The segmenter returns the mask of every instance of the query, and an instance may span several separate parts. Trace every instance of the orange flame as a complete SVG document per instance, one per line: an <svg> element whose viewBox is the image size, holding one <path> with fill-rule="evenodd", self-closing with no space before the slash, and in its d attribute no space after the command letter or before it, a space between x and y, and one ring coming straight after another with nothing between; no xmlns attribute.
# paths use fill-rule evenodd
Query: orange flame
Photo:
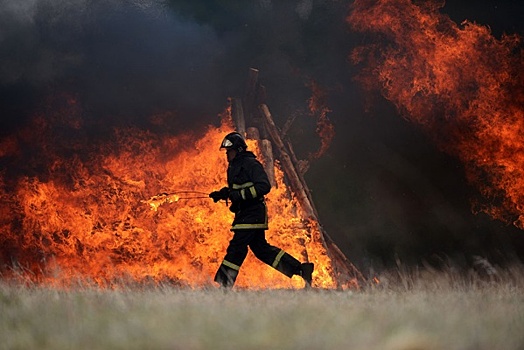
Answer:
<svg viewBox="0 0 524 350"><path fill-rule="evenodd" d="M355 49L351 55L352 62L362 65L362 72L358 78L367 88L379 88L388 100L392 101L405 118L422 126L443 150L458 157L463 163L468 181L477 186L486 200L476 209L489 213L495 218L514 223L518 227L524 230L524 53L520 44L522 39L517 35L503 35L500 40L493 37L487 27L464 21L460 27L447 16L438 12L443 3L434 1L421 3L408 0L356 0L347 21L354 30L374 33L377 40L370 45Z"/></svg>
<svg viewBox="0 0 524 350"><path fill-rule="evenodd" d="M2 140L3 150L2 159L16 158L23 154L24 143L31 142L38 151L38 159L48 159L46 170L14 177L5 171L0 172L0 265L3 278L21 278L48 285L67 286L80 281L105 286L116 286L124 282L151 283L168 282L176 285L192 287L214 286L212 279L223 257L232 234L229 230L233 215L223 203L216 203L202 195L190 200L182 200L181 189L206 193L219 189L226 184L226 158L217 148L224 135L233 129L229 120L224 121L220 127L209 127L199 138L194 135L168 136L132 128L114 130L113 140L89 149L73 142L69 156L53 142L51 127L41 118L36 118L39 128L33 126ZM315 287L336 288L331 262L323 246L318 225L300 220L300 208L283 181L283 173L276 167L275 172L278 185L267 197L270 220L270 228L266 235L269 242L282 248L302 261L307 259L317 265L312 279ZM243 288L301 288L304 282L298 277L289 279L259 261L250 253L241 269L236 286ZM256 142L249 140L250 148L257 152Z"/></svg>

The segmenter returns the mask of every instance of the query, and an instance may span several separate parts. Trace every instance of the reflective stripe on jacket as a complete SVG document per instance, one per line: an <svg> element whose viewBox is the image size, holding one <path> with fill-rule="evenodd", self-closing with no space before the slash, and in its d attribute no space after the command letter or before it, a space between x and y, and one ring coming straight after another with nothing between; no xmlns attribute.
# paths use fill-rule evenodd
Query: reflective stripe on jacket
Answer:
<svg viewBox="0 0 524 350"><path fill-rule="evenodd" d="M241 199L236 201L232 201L231 210L236 214L232 225L232 230L253 229L268 229L268 224L267 209L264 200L264 196L270 191L271 187L268 177L262 165L253 153L248 151L237 153L239 154L230 162L227 173L229 190L239 190Z"/></svg>

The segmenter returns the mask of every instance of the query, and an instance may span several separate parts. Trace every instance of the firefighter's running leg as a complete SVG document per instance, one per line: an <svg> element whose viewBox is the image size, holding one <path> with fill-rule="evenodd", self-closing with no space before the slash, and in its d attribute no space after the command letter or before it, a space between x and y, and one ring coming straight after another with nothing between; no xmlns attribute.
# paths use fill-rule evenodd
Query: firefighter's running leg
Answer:
<svg viewBox="0 0 524 350"><path fill-rule="evenodd" d="M276 256L271 266L283 273L289 277L292 277L292 275L298 275L302 277L306 283L307 288L311 287L312 281L312 275L314 268L314 263L301 263L295 258L283 250L280 250Z"/></svg>
<svg viewBox="0 0 524 350"><path fill-rule="evenodd" d="M214 281L218 283L223 287L228 288L232 288L235 282L242 264L247 255L247 246L252 238L252 231L235 231L234 235L227 248L226 255L215 276Z"/></svg>
<svg viewBox="0 0 524 350"><path fill-rule="evenodd" d="M281 249L273 246L268 243L265 238L265 232L262 230L256 230L254 234L253 238L250 244L251 249L257 258L274 268L285 275L291 277L294 275L300 275L305 281L307 287L311 286L312 280L312 274L314 266L313 263L301 263L295 258L288 253Z"/></svg>
<svg viewBox="0 0 524 350"><path fill-rule="evenodd" d="M214 281L220 284L221 287L228 288L232 288L234 284L239 272L240 266L233 264L224 259L218 270L215 276Z"/></svg>

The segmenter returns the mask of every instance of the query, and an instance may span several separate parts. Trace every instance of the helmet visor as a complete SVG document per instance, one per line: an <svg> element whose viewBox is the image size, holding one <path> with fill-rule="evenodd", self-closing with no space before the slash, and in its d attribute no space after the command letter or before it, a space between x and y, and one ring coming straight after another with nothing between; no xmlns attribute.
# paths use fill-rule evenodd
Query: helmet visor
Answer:
<svg viewBox="0 0 524 350"><path fill-rule="evenodd" d="M220 149L225 148L227 149L232 147L233 145L233 144L230 140L226 138L226 139L223 140L221 145Z"/></svg>

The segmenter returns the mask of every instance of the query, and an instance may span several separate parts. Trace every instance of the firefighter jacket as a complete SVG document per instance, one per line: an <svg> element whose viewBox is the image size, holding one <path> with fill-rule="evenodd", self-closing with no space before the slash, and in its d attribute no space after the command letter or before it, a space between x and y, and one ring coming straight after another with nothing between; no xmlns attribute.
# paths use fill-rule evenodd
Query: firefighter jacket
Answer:
<svg viewBox="0 0 524 350"><path fill-rule="evenodd" d="M253 153L248 151L244 151L237 154L236 156L229 164L227 172L227 178L231 201L232 201L230 209L235 215L231 230L253 229L262 229L266 230L268 226L267 210L264 197L270 191L271 187L268 177L262 165ZM231 195L235 191L234 195Z"/></svg>

